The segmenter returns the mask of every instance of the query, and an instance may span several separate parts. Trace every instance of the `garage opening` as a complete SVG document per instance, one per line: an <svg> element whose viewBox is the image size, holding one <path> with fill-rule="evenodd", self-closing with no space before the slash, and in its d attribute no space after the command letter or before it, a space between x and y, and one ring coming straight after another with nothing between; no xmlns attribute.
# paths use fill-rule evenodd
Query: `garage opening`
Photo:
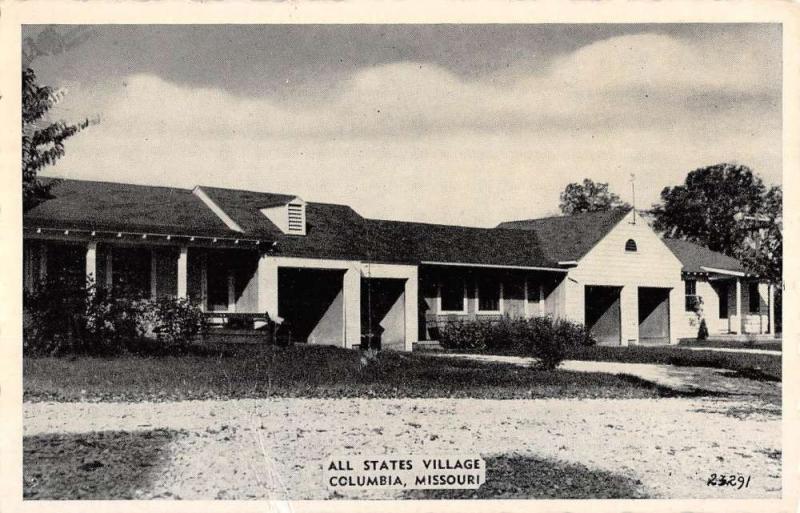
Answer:
<svg viewBox="0 0 800 513"><path fill-rule="evenodd" d="M373 343L372 347L379 347L385 349L403 350L405 345L405 279L362 278L361 289L361 320L362 344ZM371 332L372 336L368 337Z"/></svg>
<svg viewBox="0 0 800 513"><path fill-rule="evenodd" d="M291 331L291 337L294 342L303 342L311 344L323 344L344 346L344 309L343 286L344 270L332 270L285 268L279 268L278 273L278 315L284 319Z"/></svg>
<svg viewBox="0 0 800 513"><path fill-rule="evenodd" d="M597 286L585 286L585 325L600 345L621 345L621 330L620 297L621 287Z"/></svg>
<svg viewBox="0 0 800 513"><path fill-rule="evenodd" d="M639 344L644 345L660 345L669 344L670 339L669 306L669 297L670 289L664 288L657 288L639 287L638 291L639 329Z"/></svg>

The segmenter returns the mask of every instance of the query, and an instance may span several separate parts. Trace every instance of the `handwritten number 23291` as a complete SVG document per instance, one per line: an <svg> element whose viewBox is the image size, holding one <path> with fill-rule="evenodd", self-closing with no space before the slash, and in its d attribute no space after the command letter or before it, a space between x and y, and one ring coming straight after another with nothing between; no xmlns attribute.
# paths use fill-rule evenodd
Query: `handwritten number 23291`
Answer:
<svg viewBox="0 0 800 513"><path fill-rule="evenodd" d="M707 486L729 487L739 489L748 487L752 476L735 475L731 474L731 475L711 473L707 481Z"/></svg>

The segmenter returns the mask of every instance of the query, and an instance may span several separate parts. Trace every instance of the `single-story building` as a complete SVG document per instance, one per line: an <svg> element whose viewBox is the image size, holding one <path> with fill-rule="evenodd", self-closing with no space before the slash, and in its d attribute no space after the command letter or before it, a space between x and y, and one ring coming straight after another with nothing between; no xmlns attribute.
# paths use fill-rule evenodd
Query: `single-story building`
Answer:
<svg viewBox="0 0 800 513"><path fill-rule="evenodd" d="M751 272L738 260L691 242L665 238L665 243L681 261L685 295L684 309L686 317L681 336L696 337L700 319L704 318L710 335L736 334L749 336L756 335L775 335L775 329L771 321L775 318L775 286Z"/></svg>
<svg viewBox="0 0 800 513"><path fill-rule="evenodd" d="M24 287L31 289L52 276L71 277L81 284L88 276L100 286L155 296L166 294L191 298L210 316L237 313L267 314L291 324L295 341L357 347L366 333L380 333L383 347L410 350L414 342L435 339L442 324L469 319L547 315L567 318L586 324L603 344L676 343L679 337L692 336L685 295L694 279L693 295L708 295L703 287L720 291L724 281L738 284L727 304L742 322L709 322L709 330L772 330L772 311L760 304L756 321L738 312L755 278L729 263L705 262L661 239L634 211L622 210L504 223L493 229L369 219L345 205L307 202L297 196L200 186L190 189L62 179L52 187L52 196L24 214Z"/></svg>

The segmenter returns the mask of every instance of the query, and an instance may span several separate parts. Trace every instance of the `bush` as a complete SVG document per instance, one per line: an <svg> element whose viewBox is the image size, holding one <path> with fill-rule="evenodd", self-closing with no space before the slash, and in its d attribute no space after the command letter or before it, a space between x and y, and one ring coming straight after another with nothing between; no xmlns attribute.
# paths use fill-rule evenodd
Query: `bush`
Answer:
<svg viewBox="0 0 800 513"><path fill-rule="evenodd" d="M186 298L176 298L169 296L164 296L153 300L146 300L140 301L134 310L138 312L138 317L137 329L140 336L159 341L164 347L173 347L180 350L191 344L197 336L204 333L206 329L205 317L200 309Z"/></svg>
<svg viewBox="0 0 800 513"><path fill-rule="evenodd" d="M528 319L513 319L505 317L498 320L479 320L448 323L440 331L440 343L445 349L464 352L497 353L509 353L535 357L542 368L553 369L559 365L571 348L595 345L596 341L583 325L562 319L554 320L550 317L539 317Z"/></svg>
<svg viewBox="0 0 800 513"><path fill-rule="evenodd" d="M709 334L705 320L706 319L701 319L698 331L697 338L699 340L707 340Z"/></svg>
<svg viewBox="0 0 800 513"><path fill-rule="evenodd" d="M445 325L440 331L440 343L444 348L453 350L469 352L482 352L486 350L490 342L491 336L491 323L488 321L465 321L461 322L452 322Z"/></svg>
<svg viewBox="0 0 800 513"><path fill-rule="evenodd" d="M36 292L24 294L24 304L25 314L23 350L26 355L58 354L67 352L97 355L113 354L129 350L137 352L157 353L184 352L194 339L205 330L205 320L201 310L187 299L168 297L153 299L143 299L140 295L112 293L89 281L84 288L71 284L55 281L38 288Z"/></svg>
<svg viewBox="0 0 800 513"><path fill-rule="evenodd" d="M528 330L520 341L519 352L524 355L537 358L539 367L550 370L555 369L564 359L571 349L595 345L596 341L585 327L578 323L562 319L554 320L550 317L538 317L525 321Z"/></svg>
<svg viewBox="0 0 800 513"><path fill-rule="evenodd" d="M63 279L53 279L39 287L34 291L24 291L23 296L23 354L28 355L52 355L67 351L74 342L75 338L80 336L81 326L81 317L86 301L86 289Z"/></svg>

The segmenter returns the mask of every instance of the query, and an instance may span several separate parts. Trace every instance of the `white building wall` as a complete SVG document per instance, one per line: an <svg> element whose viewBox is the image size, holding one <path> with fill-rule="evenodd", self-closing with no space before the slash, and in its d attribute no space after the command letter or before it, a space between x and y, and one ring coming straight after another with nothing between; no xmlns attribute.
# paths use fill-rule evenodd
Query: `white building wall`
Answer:
<svg viewBox="0 0 800 513"><path fill-rule="evenodd" d="M565 317L584 323L584 293L586 285L611 286L623 287L620 294L621 340L623 345L638 343L638 287L655 287L672 289L670 293L670 338L672 343L677 343L677 332L685 322L683 299L684 291L681 275L682 264L644 220L637 216L635 224L632 211L581 259L576 267L570 270L564 283ZM625 252L625 243L632 238L637 244L637 252Z"/></svg>
<svg viewBox="0 0 800 513"><path fill-rule="evenodd" d="M696 280L696 295L703 297L702 316L705 320L709 335L736 334L761 334L768 333L770 329L769 314L769 285L765 283L759 283L758 287L759 297L759 311L751 313L749 307L749 287L748 282L742 280L741 291L741 311L743 320L741 325L737 316L736 291L736 285L735 278L723 281L727 286L728 310L728 318L720 318L719 286L722 281L716 280L712 282L699 276ZM699 327L699 316L691 312L685 312L682 326L679 330L679 338L696 338Z"/></svg>
<svg viewBox="0 0 800 513"><path fill-rule="evenodd" d="M378 264L368 264L356 261L317 259L263 255L260 259L258 269L258 306L260 312L268 312L272 317L277 317L278 305L278 271L280 267L323 269L337 269L345 271L342 293L343 309L343 333L341 345L348 348L361 344L361 294L360 289L362 277L404 279L405 283L405 338L404 349L410 352L418 334L418 267L412 265Z"/></svg>

